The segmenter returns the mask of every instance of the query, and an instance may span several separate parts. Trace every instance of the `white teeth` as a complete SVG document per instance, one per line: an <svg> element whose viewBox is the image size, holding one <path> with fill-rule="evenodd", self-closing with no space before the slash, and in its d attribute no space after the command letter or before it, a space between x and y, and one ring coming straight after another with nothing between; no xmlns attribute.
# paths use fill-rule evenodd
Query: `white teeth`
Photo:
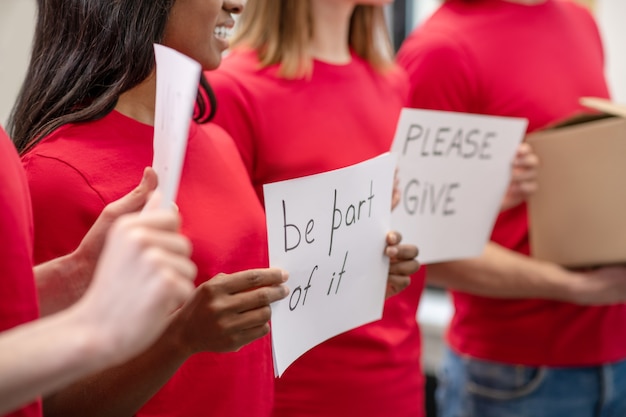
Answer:
<svg viewBox="0 0 626 417"><path fill-rule="evenodd" d="M230 38L231 30L224 26L217 26L214 30L214 32L215 36L221 39L226 39Z"/></svg>

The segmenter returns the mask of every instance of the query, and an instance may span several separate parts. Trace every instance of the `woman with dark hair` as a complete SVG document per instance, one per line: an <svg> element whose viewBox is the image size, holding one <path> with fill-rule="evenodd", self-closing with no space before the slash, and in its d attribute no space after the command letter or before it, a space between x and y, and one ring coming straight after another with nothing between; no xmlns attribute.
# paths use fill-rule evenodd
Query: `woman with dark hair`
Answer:
<svg viewBox="0 0 626 417"><path fill-rule="evenodd" d="M105 205L133 189L134 181L151 162L156 84L153 42L162 43L200 62L205 71L216 68L227 45L224 34L234 23L231 14L241 12L242 0L40 0L36 34L28 75L12 115L11 132L22 156L32 194L35 225L35 261L39 263L69 252L76 247ZM216 109L209 86L204 79L199 88L197 112L191 127L177 203L183 220L182 231L193 242L193 260L198 265L197 288L192 298L174 314L164 335L146 352L129 363L90 378L44 400L46 416L195 416L268 416L273 400L273 376L269 333L270 303L286 296L286 273L276 269L251 269L268 265L264 215L236 149L227 135L215 125L204 124Z"/></svg>

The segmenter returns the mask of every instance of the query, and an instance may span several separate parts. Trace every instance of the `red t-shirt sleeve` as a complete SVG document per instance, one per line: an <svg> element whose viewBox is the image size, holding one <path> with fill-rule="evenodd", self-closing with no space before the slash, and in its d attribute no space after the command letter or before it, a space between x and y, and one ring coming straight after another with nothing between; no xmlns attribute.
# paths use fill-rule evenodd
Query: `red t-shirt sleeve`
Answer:
<svg viewBox="0 0 626 417"><path fill-rule="evenodd" d="M87 179L73 167L58 159L38 154L34 152L23 157L23 164L26 171L32 199L35 238L34 253L35 265L72 252L79 244L105 206L104 200L90 185Z"/></svg>
<svg viewBox="0 0 626 417"><path fill-rule="evenodd" d="M228 73L217 71L207 74L210 83L215 92L217 100L217 110L214 122L225 130L233 139L238 149L249 175L252 176L254 169L256 152L255 147L254 128L255 124L252 118L254 113L244 91L239 83Z"/></svg>
<svg viewBox="0 0 626 417"><path fill-rule="evenodd" d="M473 74L471 58L459 43L454 40L445 37L429 36L428 39L410 37L398 52L397 63L406 70L408 75L410 84L409 107L416 108L463 112L471 112L471 103L476 98L477 83Z"/></svg>

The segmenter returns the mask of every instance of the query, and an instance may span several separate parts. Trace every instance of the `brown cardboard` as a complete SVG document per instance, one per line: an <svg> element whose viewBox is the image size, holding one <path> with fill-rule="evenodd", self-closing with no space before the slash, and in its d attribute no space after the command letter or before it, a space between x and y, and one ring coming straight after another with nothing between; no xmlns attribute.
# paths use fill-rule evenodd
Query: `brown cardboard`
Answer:
<svg viewBox="0 0 626 417"><path fill-rule="evenodd" d="M557 263L569 267L582 267L621 263L626 263L626 107L613 104L605 100L585 99L581 103L603 112L590 115L528 135L527 139L540 160L538 190L529 200L530 242L533 257Z"/></svg>

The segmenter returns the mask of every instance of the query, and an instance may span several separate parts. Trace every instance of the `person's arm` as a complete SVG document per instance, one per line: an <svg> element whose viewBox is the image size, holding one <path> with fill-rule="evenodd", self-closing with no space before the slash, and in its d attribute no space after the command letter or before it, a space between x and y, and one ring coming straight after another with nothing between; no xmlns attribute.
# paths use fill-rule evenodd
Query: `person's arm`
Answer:
<svg viewBox="0 0 626 417"><path fill-rule="evenodd" d="M3 375L0 379L0 414L10 411L40 395L61 387L90 371L97 369L105 362L103 352L109 350L95 339L97 328L87 328L76 321L76 315L68 311L15 328L0 335L0 371Z"/></svg>
<svg viewBox="0 0 626 417"><path fill-rule="evenodd" d="M451 289L486 297L524 299L530 298L554 300L587 305L599 305L619 303L626 301L626 267L608 267L585 272L570 271L552 263L540 261L517 253L490 242L480 257L472 259L432 264L428 266L427 279L429 283Z"/></svg>
<svg viewBox="0 0 626 417"><path fill-rule="evenodd" d="M145 168L141 182L137 187L123 197L107 205L100 214L81 242L76 250L69 254L38 265L34 269L36 283L40 305L40 314L44 316L60 311L76 302L85 292L92 278L96 263L102 250L107 232L115 220L124 214L140 211L146 203L150 195L156 188L158 180L155 171L151 168Z"/></svg>
<svg viewBox="0 0 626 417"><path fill-rule="evenodd" d="M167 316L192 294L196 268L190 260L191 248L189 241L178 233L179 217L175 213L158 210L139 215L125 216L117 221L110 231L91 286L83 298L71 308L50 317L19 326L0 335L0 414L15 409L39 396L52 392L79 378L108 366L118 364L148 347L160 335L167 323Z"/></svg>
<svg viewBox="0 0 626 417"><path fill-rule="evenodd" d="M128 363L92 376L44 399L45 417L106 417L130 417L146 403L171 377L182 364L193 354L204 351L221 352L235 351L268 333L271 314L269 304L287 296L288 290L284 284L287 279L287 273L276 269L258 269L229 274L220 274L199 286L190 300L174 314L167 329L159 340L145 352Z"/></svg>

